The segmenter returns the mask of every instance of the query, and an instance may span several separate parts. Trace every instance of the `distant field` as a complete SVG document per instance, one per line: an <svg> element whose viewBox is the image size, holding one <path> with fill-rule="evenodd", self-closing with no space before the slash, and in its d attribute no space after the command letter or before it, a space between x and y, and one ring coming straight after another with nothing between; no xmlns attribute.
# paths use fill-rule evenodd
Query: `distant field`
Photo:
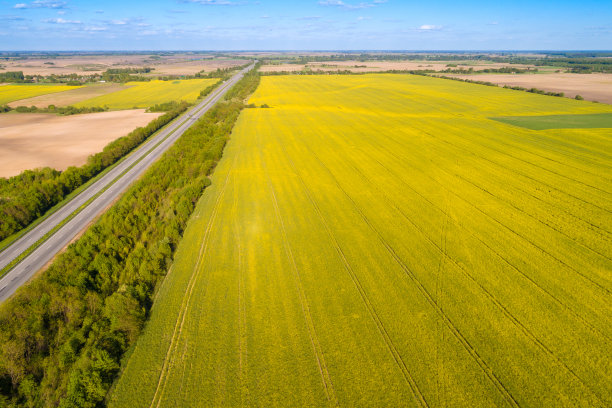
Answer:
<svg viewBox="0 0 612 408"><path fill-rule="evenodd" d="M559 73L551 73L547 74L521 74L517 75L509 74L484 74L462 75L451 75L457 77L474 80L491 82L502 85L521 86L526 88L530 88L534 87L548 91L559 92L564 92L565 96L572 97L579 95L588 100L601 102L612 104L612 74L599 73L585 74Z"/></svg>
<svg viewBox="0 0 612 408"><path fill-rule="evenodd" d="M145 108L160 103L183 100L189 102L194 102L198 97L201 91L218 81L218 79L192 79L188 80L164 81L157 80L146 82L130 82L126 84L130 88L115 92L99 96L74 104L77 107L86 107L107 106L111 109L118 109Z"/></svg>
<svg viewBox="0 0 612 408"><path fill-rule="evenodd" d="M441 71L449 68L449 64L453 65L452 69L467 69L472 68L476 71L488 69L507 67L517 67L524 69L528 67L534 68L534 65L512 65L508 63L496 63L488 61L475 61L471 60L461 61L375 61L362 61L355 60L347 61L311 62L307 64L294 64L266 65L261 67L261 72L270 72L287 71L289 72L300 71L307 67L313 70L331 71L344 70L348 70L354 72L366 72L396 70L430 70Z"/></svg>
<svg viewBox="0 0 612 408"><path fill-rule="evenodd" d="M256 406L491 407L612 407L612 299L612 130L604 129L529 130L490 120L492 116L553 115L612 113L610 106L427 77L403 75L366 75L358 76L266 76L250 102L271 107L244 110L213 178L192 216L170 272L158 293L150 321L128 360L108 404L112 407Z"/></svg>
<svg viewBox="0 0 612 408"><path fill-rule="evenodd" d="M98 84L92 84L82 87L74 87L67 91L50 94L41 95L26 99L15 100L7 105L12 107L23 106L35 106L41 108L45 108L51 105L62 107L77 103L94 97L118 91L126 88L125 86L113 83L102 83Z"/></svg>
<svg viewBox="0 0 612 408"><path fill-rule="evenodd" d="M142 110L128 110L119 112L107 112L66 116L59 116L51 114L0 114L0 177L8 177L16 175L27 169L47 167L63 170L70 166L78 166L84 164L88 156L101 151L109 142L126 135L137 127L144 126L163 113L146 113Z"/></svg>
<svg viewBox="0 0 612 408"><path fill-rule="evenodd" d="M40 95L63 92L81 88L77 86L55 85L22 84L24 85L4 85L0 87L0 106L16 100L24 99L34 97Z"/></svg>
<svg viewBox="0 0 612 408"><path fill-rule="evenodd" d="M612 113L603 113L599 114L560 115L530 116L511 116L492 118L498 121L534 130L580 128L612 128Z"/></svg>

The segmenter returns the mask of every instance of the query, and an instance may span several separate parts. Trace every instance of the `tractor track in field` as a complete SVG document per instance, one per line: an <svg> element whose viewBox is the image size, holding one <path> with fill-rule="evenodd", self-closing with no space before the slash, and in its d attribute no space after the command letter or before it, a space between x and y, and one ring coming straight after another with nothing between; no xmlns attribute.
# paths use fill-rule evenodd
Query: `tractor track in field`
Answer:
<svg viewBox="0 0 612 408"><path fill-rule="evenodd" d="M476 362L493 385L510 406L519 407L518 403L494 372L471 344L454 324L439 305L436 300L422 283L418 279L414 273L408 268L388 242L384 238L362 211L352 198L340 184L331 171L307 145L303 144L329 174L332 178L339 189L349 200L362 219L374 233L395 261L405 273L413 282L421 294L438 315L445 323L447 327L453 334L468 353Z"/></svg>
<svg viewBox="0 0 612 408"><path fill-rule="evenodd" d="M239 372L241 399L242 406L250 406L250 392L247 380L248 342L246 329L247 325L246 311L246 307L244 299L244 268L243 261L242 244L236 216L237 212L237 195L234 193L233 212L233 223L234 236L238 253L238 312L239 358ZM233 185L236 185L235 180L235 173L233 176Z"/></svg>
<svg viewBox="0 0 612 408"><path fill-rule="evenodd" d="M506 166L500 164L485 157L476 154L472 151L465 147L453 144L415 126L419 131L442 143L448 144L454 148L464 151L490 163L492 163L494 168L502 169L503 171L515 173L554 189L559 192L570 197L575 198L574 196L547 184L539 180L534 179ZM498 200L509 205L533 219L545 225L549 228L565 236L573 241L577 244L587 249L608 260L612 261L609 257L577 240L551 225L543 221L526 211L516 206L512 203L493 194L464 177L454 173L453 175L460 178L491 195ZM513 186L518 190L536 199L564 212L574 218L592 227L610 234L610 231L589 221L581 218L554 204L543 200L524 190L517 186ZM579 199L587 204L606 211L608 211L593 203ZM400 143L398 141L389 136L388 137L396 143Z"/></svg>
<svg viewBox="0 0 612 408"><path fill-rule="evenodd" d="M286 254L291 263L291 265L304 319L307 326L311 344L315 355L319 372L321 377L328 402L333 406L339 406L338 400L331 379L324 357L311 314L307 298L303 288L301 277L292 251L289 242L286 232L285 224L281 215L274 187L271 182L265 158L262 155L261 159L263 164L274 207L275 214L281 228L283 244Z"/></svg>
<svg viewBox="0 0 612 408"><path fill-rule="evenodd" d="M410 166L408 161L401 158L394 152L386 148L385 151L402 163L409 166L434 182L439 185L445 190L449 192L493 221L508 230L513 234L517 236L545 255L557 262L584 279L592 285L596 287L601 291L608 295L611 294L609 290L600 284L577 270L548 252L527 238L518 233L481 209L472 203L451 190L434 178L414 166ZM387 171L392 172L378 160L374 159L383 167L387 169ZM397 144L397 141L387 134L386 136ZM454 175L441 168L439 169L451 176ZM408 185L401 177L399 179L403 184ZM500 201L505 202L505 200L498 198ZM438 206L435 207L442 211ZM424 133L429 135L426 131Z"/></svg>
<svg viewBox="0 0 612 408"><path fill-rule="evenodd" d="M168 350L165 356L157 386L152 400L149 407L160 407L169 372L173 363L173 358L176 354L175 352L178 346L178 341L181 336L187 313L195 285L201 272L204 268L202 262L207 253L210 232L219 212L219 204L225 192L229 179L236 160L235 157L228 171L220 191L215 202L212 213L204 233L197 260L188 284L186 294L183 299L177 320L173 332Z"/></svg>
<svg viewBox="0 0 612 408"><path fill-rule="evenodd" d="M458 223L454 222L452 223L463 230L479 242L495 255L538 289L548 296L584 324L587 328L605 338L607 340L611 339L606 335L600 330L593 326L583 317L542 286L512 263L505 257L479 237ZM414 189L411 185L404 181L403 177L390 169L378 160L374 158L371 158L375 161L390 174L416 194L431 206L443 214L447 214L444 210ZM480 212L483 212L468 201L451 191L437 180L426 174L417 168L410 166L411 168L427 177L446 191L452 194ZM402 159L391 151L387 149L387 152L403 163L407 164L408 162ZM484 214L490 218L485 212ZM588 283L592 283L589 279Z"/></svg>
<svg viewBox="0 0 612 408"><path fill-rule="evenodd" d="M371 317L377 327L380 334L388 349L409 386L418 405L422 407L430 407L411 374L397 349L393 343L381 320L373 306L355 273L350 265L335 236L326 221L318 206L312 197L310 190L297 170L294 163L288 155L284 146L280 144L287 159L293 171L299 179L308 198L330 238L340 258L345 269L348 273Z"/></svg>
<svg viewBox="0 0 612 408"><path fill-rule="evenodd" d="M602 207L594 203L587 201L565 191L546 183L542 180L536 179L522 172L505 166L483 156L476 154L465 147L454 144L446 140L444 140L422 129L415 126L419 131L441 142L449 145L456 149L458 149L469 152L469 154L473 155L481 159L489 162L508 171L519 175L550 188L584 203L595 207L601 210L612 214L611 210ZM487 148L500 154L525 163L538 168L559 177L563 177L574 182L599 191L606 193L610 195L611 193L592 186L537 165L515 157L505 152L483 145L478 145Z"/></svg>
<svg viewBox="0 0 612 408"><path fill-rule="evenodd" d="M525 176L524 175L508 167L495 162L482 156L476 154L467 148L462 146L458 146L433 135L432 134L421 129L418 130L437 140L440 142L448 144L456 148L472 154L480 159L490 162L496 167L508 172L516 173ZM534 196L530 193L521 189L520 187L515 186L515 188L537 199L563 211L586 224L602 230L609 234L611 233L605 229L579 217L551 203L545 201ZM515 206L511 203L496 196L495 197L501 201L505 202L535 219L541 222L541 221L525 211ZM576 241L578 244L583 246L610 260L610 258L583 244ZM597 208L602 208L593 203L585 202ZM560 192L571 197L574 196L557 189ZM562 232L553 227L549 226L550 228L563 234ZM538 182L548 187L551 187L541 181ZM534 179L524 176L526 177L533 181ZM482 188L469 181L477 187ZM605 193L611 193L601 190ZM514 160L514 156L508 155L512 157ZM571 239L575 241L573 238L569 237ZM605 209L602 209L606 211L610 212Z"/></svg>
<svg viewBox="0 0 612 408"><path fill-rule="evenodd" d="M547 346L516 317L488 290L472 275L466 270L464 266L457 262L446 253L446 225L450 216L446 212L445 219L442 235L443 235L442 247L434 242L430 237L409 218L407 214L396 206L382 189L352 163L348 163L349 159L343 158L347 163L366 180L368 181L368 185L373 186L377 189L380 195L384 197L387 204L393 208L415 228L441 255L441 260L438 267L438 271L437 275L439 280L440 268L444 259L448 259L456 267L485 294L486 298L501 311L512 324L517 328L539 348L551 358L558 365L562 367L595 396L600 402L604 402L601 396L595 391L571 368ZM381 241L389 250L394 258L403 269L407 270L408 268L383 237L382 235L362 212L357 204L344 189L328 167L320 159L311 149L307 147L308 149L332 177L338 187L352 203L354 208L359 212L362 218L378 236ZM436 292L435 296L430 295L431 301L438 306L439 302L438 287L436 283ZM424 291L428 291L427 290L423 284Z"/></svg>
<svg viewBox="0 0 612 408"><path fill-rule="evenodd" d="M591 172L561 161L553 159L544 155L536 153L537 152L527 150L518 146L503 142L501 139L494 139L499 144L505 146L533 155L542 159L547 160L560 165L571 168L578 171L597 177L602 177L602 176ZM557 151L558 154L566 157L574 159L578 157L587 161L591 161L593 160L582 155L576 154L572 155L565 152L561 152ZM482 140L487 140L477 133L472 134L478 136ZM603 164L603 166L607 167L611 167L609 165ZM492 149L489 145L485 146ZM448 125L454 128L456 126ZM592 188L598 189L596 186ZM608 192L610 195L612 193Z"/></svg>

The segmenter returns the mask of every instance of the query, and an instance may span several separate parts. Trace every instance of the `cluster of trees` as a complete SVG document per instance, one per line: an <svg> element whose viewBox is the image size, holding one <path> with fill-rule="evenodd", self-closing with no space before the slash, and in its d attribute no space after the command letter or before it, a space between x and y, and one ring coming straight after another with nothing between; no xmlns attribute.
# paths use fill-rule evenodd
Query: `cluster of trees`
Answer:
<svg viewBox="0 0 612 408"><path fill-rule="evenodd" d="M219 159L246 98L258 85L258 74L249 74L238 83L225 99L212 109L180 138L113 207L42 274L0 306L0 405L41 407L50 406L89 408L102 406L106 394L118 373L123 355L136 340L149 314L156 288L166 273L189 217L203 191L210 182L207 177Z"/></svg>
<svg viewBox="0 0 612 408"><path fill-rule="evenodd" d="M26 82L26 79L22 71L12 71L8 72L0 73L0 82L15 83L21 83Z"/></svg>
<svg viewBox="0 0 612 408"><path fill-rule="evenodd" d="M0 106L0 113L4 113L13 110L20 113L53 113L65 116L84 113L92 113L103 112L109 109L105 107L82 107L78 108L73 106L57 107L54 105L50 105L46 108L39 108L35 106L19 106L14 109L7 105L3 105L5 106Z"/></svg>
<svg viewBox="0 0 612 408"><path fill-rule="evenodd" d="M136 129L127 135L108 144L101 152L89 157L86 164L80 167L70 167L62 172L47 168L36 170L27 170L19 175L9 178L0 178L0 225L0 241L26 227L33 221L62 200L70 193L109 166L114 163L187 109L188 104L182 103L171 111L150 122L146 127Z"/></svg>
<svg viewBox="0 0 612 408"><path fill-rule="evenodd" d="M475 71L473 67L467 68L469 69L449 67L449 65L457 65L453 64L448 64L447 69L437 72L452 73L463 74L486 73L514 73L518 74L527 73L533 73L538 72L538 69L533 69L529 68L523 69L515 67L488 68L480 70Z"/></svg>

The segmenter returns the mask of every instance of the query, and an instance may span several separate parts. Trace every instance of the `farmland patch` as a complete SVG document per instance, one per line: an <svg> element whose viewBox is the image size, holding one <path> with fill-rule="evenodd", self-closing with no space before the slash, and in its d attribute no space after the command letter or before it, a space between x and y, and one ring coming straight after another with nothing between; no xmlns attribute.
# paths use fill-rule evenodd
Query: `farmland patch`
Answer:
<svg viewBox="0 0 612 408"><path fill-rule="evenodd" d="M498 117L490 118L500 122L509 124L534 130L559 129L596 128L612 128L612 113L601 113L599 114L565 115L526 116L502 117Z"/></svg>

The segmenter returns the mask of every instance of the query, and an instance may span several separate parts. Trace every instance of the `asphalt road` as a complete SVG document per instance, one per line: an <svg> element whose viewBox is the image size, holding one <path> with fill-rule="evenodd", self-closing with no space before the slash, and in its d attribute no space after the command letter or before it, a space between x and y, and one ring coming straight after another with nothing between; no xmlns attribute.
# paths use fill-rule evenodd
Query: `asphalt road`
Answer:
<svg viewBox="0 0 612 408"><path fill-rule="evenodd" d="M101 213L145 171L198 119L204 114L248 71L253 68L254 64L244 69L222 84L200 103L139 147L122 162L42 222L0 253L0 270L37 242L93 197L102 192L73 218L60 228L43 243L8 272L0 281L0 303L8 298L59 252L82 230Z"/></svg>

